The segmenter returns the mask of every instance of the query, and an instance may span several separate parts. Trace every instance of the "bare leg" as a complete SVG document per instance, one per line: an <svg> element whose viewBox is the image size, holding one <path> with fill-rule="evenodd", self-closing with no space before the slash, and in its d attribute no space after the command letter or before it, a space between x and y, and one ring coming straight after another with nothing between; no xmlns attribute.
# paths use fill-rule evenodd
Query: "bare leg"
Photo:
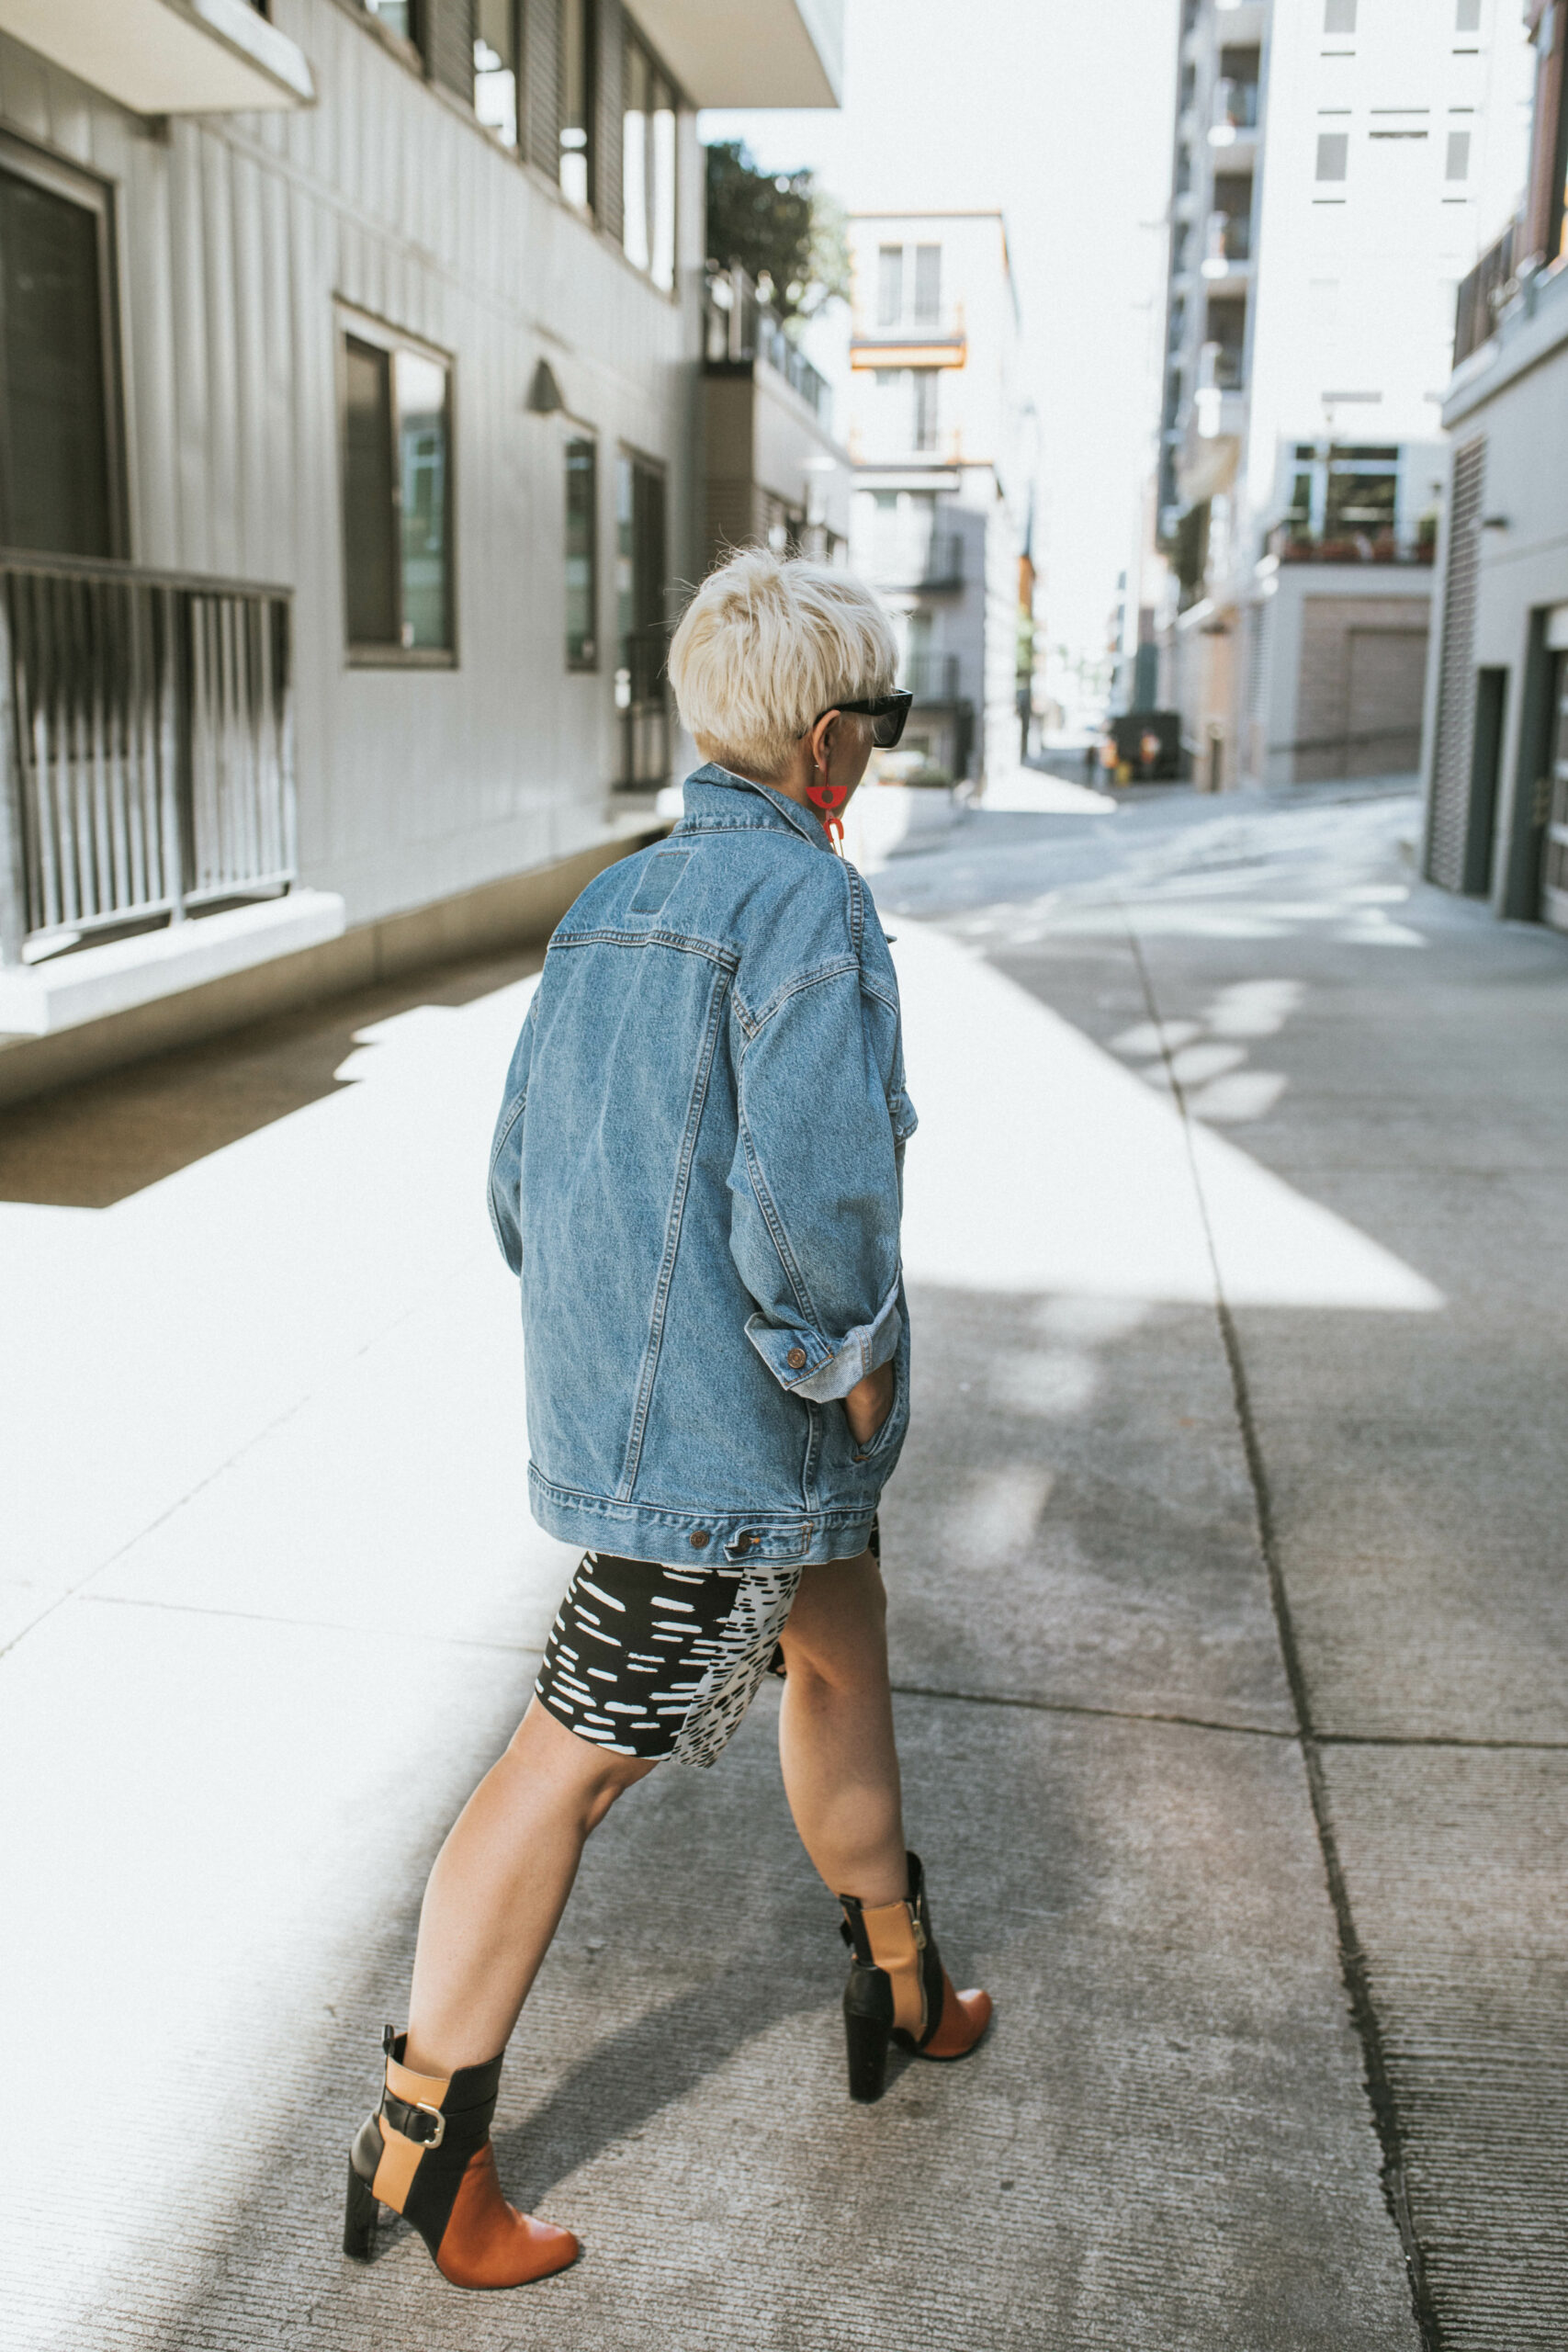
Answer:
<svg viewBox="0 0 1568 2352"><path fill-rule="evenodd" d="M802 1842L830 1892L853 1894L868 1907L901 1902L908 1894L908 1873L886 1645L886 1599L876 1558L868 1551L854 1561L807 1566L783 1635L787 1672L780 1719L780 1754L786 1793Z"/></svg>
<svg viewBox="0 0 1568 2352"><path fill-rule="evenodd" d="M436 1859L423 1899L413 1974L406 2064L415 2071L440 2076L490 2060L503 2049L570 1895L585 1840L622 1792L656 1768L651 1762L610 1754L576 1736L535 1699L506 1750L469 1799Z"/></svg>

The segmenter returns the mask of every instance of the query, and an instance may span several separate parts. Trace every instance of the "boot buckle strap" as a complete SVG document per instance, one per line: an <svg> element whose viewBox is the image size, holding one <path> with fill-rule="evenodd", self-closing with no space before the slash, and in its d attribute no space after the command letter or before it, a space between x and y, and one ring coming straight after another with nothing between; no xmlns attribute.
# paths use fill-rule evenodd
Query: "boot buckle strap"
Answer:
<svg viewBox="0 0 1568 2352"><path fill-rule="evenodd" d="M426 2149L437 2148L443 2143L447 2118L439 2108L428 2103L405 2101L389 2089L383 2095L382 2112L393 2129L401 2136Z"/></svg>

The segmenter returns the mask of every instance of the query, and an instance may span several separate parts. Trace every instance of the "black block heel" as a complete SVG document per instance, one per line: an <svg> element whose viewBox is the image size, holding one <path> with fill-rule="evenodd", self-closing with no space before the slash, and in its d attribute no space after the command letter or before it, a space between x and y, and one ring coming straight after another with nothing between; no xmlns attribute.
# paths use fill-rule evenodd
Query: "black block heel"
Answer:
<svg viewBox="0 0 1568 2352"><path fill-rule="evenodd" d="M845 2018L850 2097L859 2103L874 2103L882 2097L886 2085L890 2025L886 2019L852 2007L846 1999Z"/></svg>
<svg viewBox="0 0 1568 2352"><path fill-rule="evenodd" d="M343 2251L347 2257L367 2262L373 2255L379 2204L371 2187L362 2179L351 2161L349 2165L343 2242Z"/></svg>

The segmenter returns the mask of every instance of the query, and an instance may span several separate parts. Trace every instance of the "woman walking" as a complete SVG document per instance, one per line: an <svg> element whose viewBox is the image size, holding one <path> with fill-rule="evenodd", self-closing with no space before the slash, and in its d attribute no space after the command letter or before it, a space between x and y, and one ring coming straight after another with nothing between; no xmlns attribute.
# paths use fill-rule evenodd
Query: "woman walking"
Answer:
<svg viewBox="0 0 1568 2352"><path fill-rule="evenodd" d="M616 1799L665 1758L712 1765L771 1668L784 1674L779 1744L785 1792L807 1854L841 1905L852 1958L844 1999L851 2097L880 2096L890 2039L933 2059L964 2056L989 2022L988 1995L954 1992L936 1952L919 1860L905 1846L888 1679L875 1510L908 1423L908 1334L899 1261L900 1160L916 1119L904 1088L897 979L875 910L855 871L829 852L873 746L897 742L910 697L893 690L896 649L875 600L848 575L756 551L739 555L705 582L675 633L670 668L683 719L708 762L685 785L685 817L666 842L599 875L558 927L511 1066L493 1150L489 1193L497 1238L523 1295L532 1510L547 1531L582 1548L522 1726L468 1804L437 1859L423 1899L406 2034L387 2033L384 2097L352 2146L344 2251L368 2256L379 2204L405 2214L455 2285L508 2287L559 2270L579 2253L571 2233L516 2213L501 2194L490 2136L505 2044L567 1903L585 1841Z"/></svg>

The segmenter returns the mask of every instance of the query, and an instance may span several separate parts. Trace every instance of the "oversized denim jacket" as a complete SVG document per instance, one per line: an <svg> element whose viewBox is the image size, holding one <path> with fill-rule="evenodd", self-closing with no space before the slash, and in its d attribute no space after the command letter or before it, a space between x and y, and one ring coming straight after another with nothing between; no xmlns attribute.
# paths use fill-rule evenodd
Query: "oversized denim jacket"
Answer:
<svg viewBox="0 0 1568 2352"><path fill-rule="evenodd" d="M491 1159L489 1197L498 1242L522 1283L532 1510L547 1531L574 1544L662 1562L819 1561L859 1555L908 1423L908 1346L899 1255L902 1151L916 1118L905 1091L897 978L874 907L855 871L829 853L816 819L783 796L708 764L686 782L683 820L667 839L596 876L558 927L510 1069ZM857 1446L840 1400L864 1374L895 1359L895 1405L869 1446Z"/></svg>

